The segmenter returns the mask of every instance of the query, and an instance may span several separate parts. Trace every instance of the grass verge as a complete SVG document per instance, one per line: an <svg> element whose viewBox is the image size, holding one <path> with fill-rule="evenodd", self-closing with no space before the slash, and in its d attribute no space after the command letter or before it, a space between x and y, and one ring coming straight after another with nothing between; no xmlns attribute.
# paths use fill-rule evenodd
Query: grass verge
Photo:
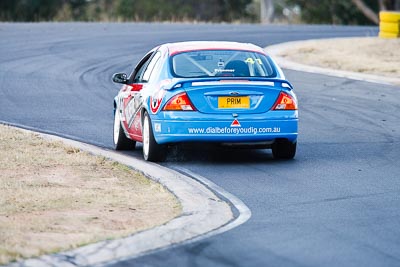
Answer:
<svg viewBox="0 0 400 267"><path fill-rule="evenodd" d="M25 132L0 124L0 264L5 264L17 260L70 249L83 245L103 240L121 237L165 223L181 213L181 208L176 198L162 186L133 171L128 167L99 156L94 156L75 148L66 146L62 143L45 140L38 135Z"/></svg>
<svg viewBox="0 0 400 267"><path fill-rule="evenodd" d="M384 39L376 37L365 37L361 38L349 38L327 39L306 41L295 45L291 48L281 52L278 56L284 57L292 61L308 65L340 70L371 74L397 78L400 78L400 39Z"/></svg>

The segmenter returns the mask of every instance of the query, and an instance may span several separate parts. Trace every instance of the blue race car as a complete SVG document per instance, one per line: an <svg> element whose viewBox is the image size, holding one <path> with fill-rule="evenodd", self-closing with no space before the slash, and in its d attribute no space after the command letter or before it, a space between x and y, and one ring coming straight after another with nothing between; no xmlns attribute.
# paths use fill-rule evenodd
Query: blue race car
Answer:
<svg viewBox="0 0 400 267"><path fill-rule="evenodd" d="M271 148L274 157L280 159L291 159L295 157L298 131L298 116L297 99L292 86L285 78L283 72L261 47L250 44L231 42L205 42L187 42L163 44L153 49L145 55L129 76L124 73L113 74L113 81L123 85L114 101L114 144L116 150L134 149L137 142L143 142L143 159L150 161L161 161L165 159L167 147L176 143L207 142L231 145Z"/></svg>

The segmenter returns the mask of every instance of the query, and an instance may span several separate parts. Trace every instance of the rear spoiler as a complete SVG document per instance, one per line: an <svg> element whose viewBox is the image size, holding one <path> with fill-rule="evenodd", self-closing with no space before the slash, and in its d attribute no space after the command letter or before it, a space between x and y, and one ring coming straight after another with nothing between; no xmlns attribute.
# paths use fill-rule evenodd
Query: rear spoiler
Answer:
<svg viewBox="0 0 400 267"><path fill-rule="evenodd" d="M191 86L205 86L209 85L230 84L237 84L241 83L244 84L248 83L262 85L266 85L270 86L286 88L292 90L293 88L292 84L286 80L282 79L273 78L251 77L209 77L205 78L182 79L175 82L170 88L173 89L177 88L184 87L184 84L191 84Z"/></svg>

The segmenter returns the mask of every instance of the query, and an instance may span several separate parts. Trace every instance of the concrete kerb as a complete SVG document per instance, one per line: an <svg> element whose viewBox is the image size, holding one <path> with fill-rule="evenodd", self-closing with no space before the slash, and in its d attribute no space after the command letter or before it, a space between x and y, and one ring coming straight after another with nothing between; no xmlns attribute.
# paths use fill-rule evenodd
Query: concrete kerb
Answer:
<svg viewBox="0 0 400 267"><path fill-rule="evenodd" d="M265 47L264 49L278 64L282 68L313 73L345 78L375 83L389 85L393 85L397 86L400 85L400 78L386 77L375 75L352 72L325 68L307 65L295 62L292 61L284 57L280 56L282 52L291 48L295 47L300 44L307 44L307 42L312 42L316 40L307 40L305 41L295 41L278 44Z"/></svg>
<svg viewBox="0 0 400 267"><path fill-rule="evenodd" d="M131 167L164 186L176 196L182 205L182 214L178 217L163 225L133 235L125 238L114 240L109 240L89 245L69 251L44 256L10 264L8 266L79 266L99 266L106 263L138 257L151 251L168 247L172 245L193 240L199 240L202 236L207 237L230 229L248 220L251 214L247 207L238 199L223 190L217 192L229 202L222 200L209 189L218 190L216 185L210 186L177 172L153 163L145 162L126 155L80 142L62 138L57 136L39 133L43 138L59 141L87 152L114 160ZM237 203L241 203L239 210L244 210L246 214L234 219L231 207Z"/></svg>

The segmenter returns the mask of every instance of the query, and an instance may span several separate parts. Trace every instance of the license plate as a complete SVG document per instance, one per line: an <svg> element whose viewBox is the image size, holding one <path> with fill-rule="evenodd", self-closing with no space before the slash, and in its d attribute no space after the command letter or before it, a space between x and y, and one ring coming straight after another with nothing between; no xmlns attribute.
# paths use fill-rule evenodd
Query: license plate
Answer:
<svg viewBox="0 0 400 267"><path fill-rule="evenodd" d="M218 108L223 109L249 109L250 107L250 97L248 96L241 96L239 97L219 97L218 100Z"/></svg>

